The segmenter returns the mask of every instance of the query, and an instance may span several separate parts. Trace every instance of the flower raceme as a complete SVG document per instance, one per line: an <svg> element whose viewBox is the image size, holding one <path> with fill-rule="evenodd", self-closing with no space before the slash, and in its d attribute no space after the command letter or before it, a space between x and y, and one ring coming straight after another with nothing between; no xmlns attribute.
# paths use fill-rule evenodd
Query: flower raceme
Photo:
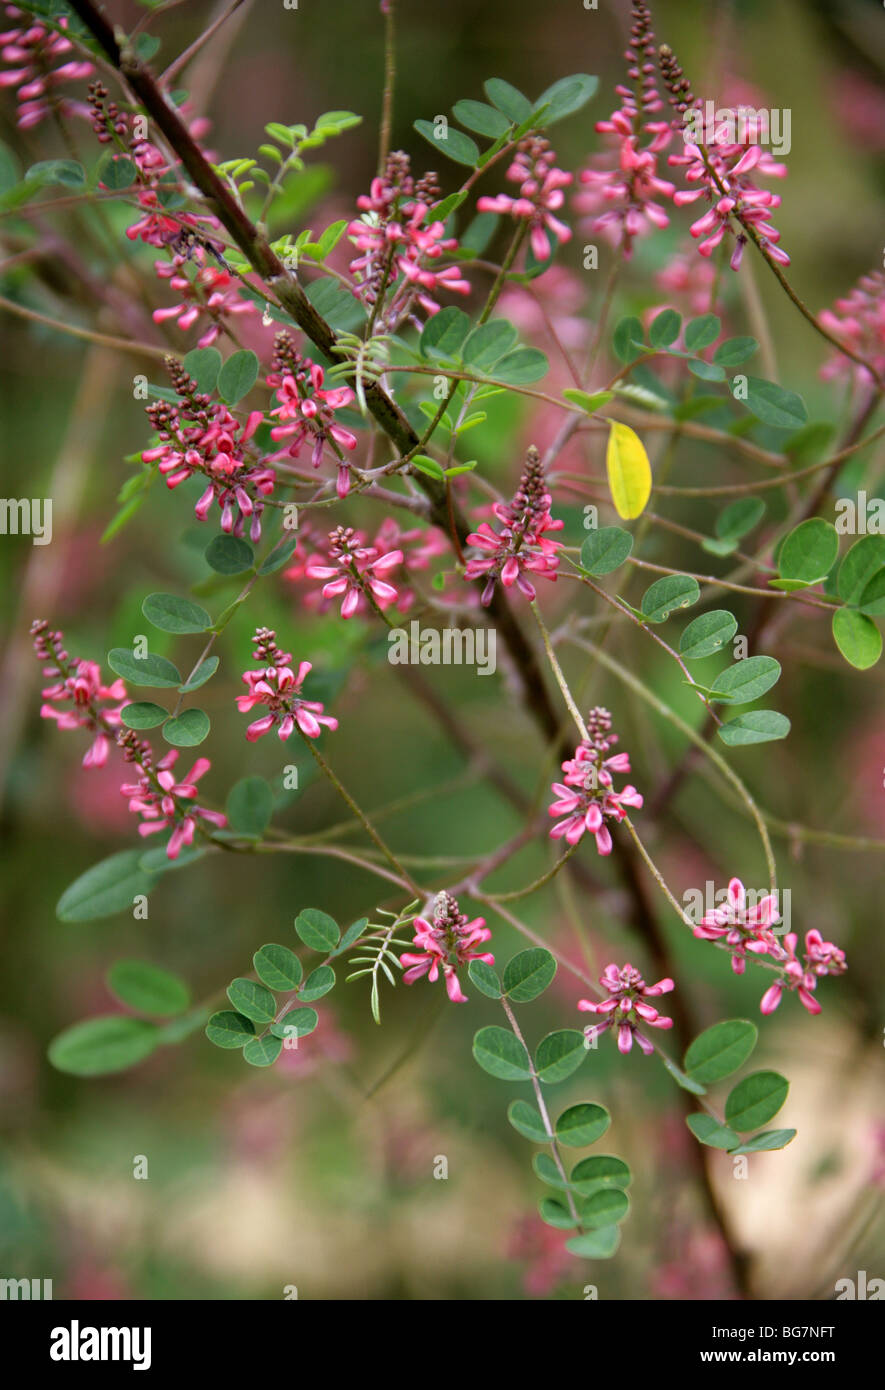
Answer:
<svg viewBox="0 0 885 1390"><path fill-rule="evenodd" d="M177 254L168 262L157 261L154 267L159 278L169 280L171 286L181 297L179 303L154 310L151 316L156 323L175 319L181 330L188 331L204 314L210 322L197 341L197 347L204 348L212 345L223 331L227 317L256 313L255 305L241 297L238 279L223 268L203 265L199 268L193 281L181 272L187 257ZM205 254L200 246L192 254L199 257Z"/></svg>
<svg viewBox="0 0 885 1390"><path fill-rule="evenodd" d="M348 387L324 388L324 368L294 352L288 335L280 334L277 339L275 367L279 367L266 380L274 389L278 405L269 412L281 422L271 429L271 439L289 441L286 448L276 457L297 457L306 441L312 441L311 459L314 469L319 467L327 444L336 449L338 456L337 496L344 498L350 489L350 472L346 461L340 455L340 449L355 450L358 442L354 432L335 422L334 412L352 401L355 393Z"/></svg>
<svg viewBox="0 0 885 1390"><path fill-rule="evenodd" d="M35 651L40 660L46 662L42 672L54 682L42 690L43 704L40 711L41 718L54 720L60 729L87 728L93 733L94 738L82 761L86 768L104 766L114 734L121 724L120 712L128 697L124 683L119 677L109 685L103 684L99 664L86 660L72 660L62 645L63 635L61 631L51 631L44 620L36 620L31 627Z"/></svg>
<svg viewBox="0 0 885 1390"><path fill-rule="evenodd" d="M776 895L770 894L748 907L746 890L739 879L733 878L728 885L726 902L706 915L694 928L694 935L701 939L716 941L730 948L733 973L744 974L746 967L746 952L756 955L770 954L776 958L782 957L782 948L771 927L780 921Z"/></svg>
<svg viewBox="0 0 885 1390"><path fill-rule="evenodd" d="M614 789L612 773L630 773L629 754L622 752L606 756L619 738L611 733L611 716L607 710L597 706L587 717L588 739L578 746L573 758L562 763L564 782L551 785L556 799L548 808L550 816L563 816L550 830L550 838L565 838L570 845L576 845L587 831L594 834L599 855L608 855L612 849L612 837L606 821L621 822L627 815L626 806L643 807L643 797L630 783L619 792Z"/></svg>
<svg viewBox="0 0 885 1390"><path fill-rule="evenodd" d="M154 772L147 757L137 767L138 781L121 786L121 793L129 799L129 810L143 817L137 831L142 837L173 828L165 853L171 861L178 857L182 848L193 843L198 822L203 820L219 828L226 826L226 817L221 813L190 804L199 795L196 784L212 766L209 759L199 758L181 782L177 782L172 770L179 757L179 750L172 750L161 759Z"/></svg>
<svg viewBox="0 0 885 1390"><path fill-rule="evenodd" d="M885 374L885 271L875 270L861 278L846 297L836 300L833 309L827 309L820 313L819 321L840 343L868 361L876 373ZM840 353L834 353L821 370L821 377L827 381L852 373L858 381L869 383L870 373L866 367L852 362Z"/></svg>
<svg viewBox="0 0 885 1390"><path fill-rule="evenodd" d="M520 185L518 198L503 194L480 197L477 202L477 211L508 215L527 222L531 247L537 261L547 260L558 244L569 241L573 232L555 214L564 204L564 189L572 183L574 175L556 167L556 157L547 140L539 136L529 136L519 142L516 155L507 171L507 179Z"/></svg>
<svg viewBox="0 0 885 1390"><path fill-rule="evenodd" d="M786 962L780 979L776 980L763 995L760 1005L761 1013L768 1014L774 1012L779 1005L784 990L794 991L803 1005L810 1014L818 1014L822 1008L815 996L817 981L821 976L842 974L848 968L844 952L832 943L825 941L817 930L810 930L805 937L804 965L796 957L797 935L791 932L785 936L781 959Z"/></svg>
<svg viewBox="0 0 885 1390"><path fill-rule="evenodd" d="M277 645L274 630L259 627L255 632L253 656L264 663L259 669L244 671L242 678L249 688L249 694L236 697L237 706L241 713L249 712L257 705L265 705L269 711L247 727L246 737L252 743L276 727L279 739L286 742L297 727L306 738L317 738L323 724L333 730L338 728L338 720L323 713L323 703L305 699L300 693L303 682L312 667L311 662L301 661L296 672L291 667L292 657Z"/></svg>
<svg viewBox="0 0 885 1390"><path fill-rule="evenodd" d="M609 996L600 1002L580 999L577 1006L580 1011L602 1016L602 1022L586 1026L584 1033L589 1045L608 1028L616 1028L618 1049L623 1054L629 1053L635 1041L645 1055L650 1055L654 1050L654 1044L639 1031L641 1027L667 1029L673 1027L673 1020L660 1014L647 1000L658 997L675 989L673 979L665 978L651 986L647 985L638 970L628 963L621 967L611 962L599 978Z"/></svg>
<svg viewBox="0 0 885 1390"><path fill-rule="evenodd" d="M555 581L558 562L559 544L547 538L543 533L562 529L564 522L552 518L550 511L552 500L546 489L542 464L536 448L528 449L526 466L516 493L510 504L495 503L492 510L502 529L496 532L488 522L481 523L476 532L467 536L467 543L484 552L481 556L468 558L465 568L466 579L486 578L481 598L482 605L488 606L492 600L496 580L508 588L516 585L532 601L537 591L528 576L531 572Z"/></svg>
<svg viewBox="0 0 885 1390"><path fill-rule="evenodd" d="M380 554L376 547L363 545L353 528L339 527L330 533L327 556L314 555L307 563L305 572L308 578L328 581L323 585L322 594L325 599L336 599L342 596L341 617L346 619L355 615L369 598L382 610L396 602L398 595L396 587L380 577L403 563L403 552L397 548Z"/></svg>
<svg viewBox="0 0 885 1390"><path fill-rule="evenodd" d="M483 918L470 919L460 911L457 901L444 891L436 896L432 923L420 917L414 919L415 934L413 943L420 951L404 953L400 956L400 963L405 968L404 983L410 984L426 975L431 982L436 982L442 970L448 997L453 1002L466 1002L467 997L462 993L457 972L459 967L467 965L473 960L480 960L490 965L494 965L494 954L475 949L492 938Z"/></svg>
<svg viewBox="0 0 885 1390"><path fill-rule="evenodd" d="M21 129L30 129L52 114L54 108L61 114L89 115L86 104L55 98L54 89L65 82L84 79L92 75L94 68L91 62L67 58L73 50L70 40L62 33L52 31L39 23L29 23L29 15L12 5L5 5L6 16L18 26L0 33L0 62L13 65L0 74L0 88L16 87L19 102L17 124ZM68 27L67 18L62 15L57 21L60 31ZM52 65L60 58L66 58L58 67Z"/></svg>

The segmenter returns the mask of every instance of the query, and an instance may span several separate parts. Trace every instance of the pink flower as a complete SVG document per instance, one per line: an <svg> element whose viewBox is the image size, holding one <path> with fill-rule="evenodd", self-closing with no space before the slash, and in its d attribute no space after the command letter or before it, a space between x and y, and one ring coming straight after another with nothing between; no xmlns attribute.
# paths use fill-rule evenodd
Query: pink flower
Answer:
<svg viewBox="0 0 885 1390"><path fill-rule="evenodd" d="M293 354L290 367L267 377L268 384L276 388L276 400L280 403L270 413L282 422L270 430L273 440L291 440L290 446L278 456L298 457L305 440L312 440L312 464L317 469L322 461L325 445L330 442L339 454L337 488L338 497L346 497L350 486L349 466L339 453L342 448L352 452L357 446L357 437L349 430L334 421L334 412L354 400L354 392L349 387L323 388L324 369L309 359L303 359Z"/></svg>
<svg viewBox="0 0 885 1390"><path fill-rule="evenodd" d="M614 963L607 966L600 977L600 982L608 992L608 997L600 1002L583 999L578 1001L578 1010L604 1016L602 1022L585 1028L585 1037L590 1043L608 1028L616 1027L619 1052L623 1054L630 1052L635 1041L647 1056L653 1052L654 1046L639 1030L640 1026L667 1030L673 1026L673 1020L660 1014L646 999L657 997L674 989L674 981L667 977L648 987L639 972L628 963L620 968Z"/></svg>
<svg viewBox="0 0 885 1390"><path fill-rule="evenodd" d="M497 532L486 522L481 523L476 532L467 536L467 543L484 552L481 556L468 558L464 572L468 580L487 577L481 600L484 606L491 603L496 580L508 588L516 585L531 601L537 593L527 574L533 573L555 581L558 564L558 543L547 539L543 532L562 529L564 523L550 515L551 497L546 490L542 464L536 448L528 449L526 465L515 496L509 505L495 504L492 511L503 527Z"/></svg>
<svg viewBox="0 0 885 1390"><path fill-rule="evenodd" d="M356 201L364 216L349 223L348 236L362 254L351 262L350 271L359 280L355 293L375 314L375 332L393 333L407 317L415 321L416 306L432 317L440 308L434 297L440 290L465 294L471 289L455 263L439 269L435 263L446 253L457 249L457 239L445 236L444 222L431 218L433 205L440 197L434 174L416 182L410 173L408 156L400 151L389 155L384 175L373 179L369 195L361 195Z"/></svg>
<svg viewBox="0 0 885 1390"><path fill-rule="evenodd" d="M202 474L208 484L193 509L199 520L205 521L214 502L221 508L221 527L224 532L242 537L247 520L252 542L260 540L264 499L273 492L277 475L266 461L247 457L247 447L264 418L261 411L252 411L243 423L239 422L225 405L213 402L198 391L197 384L172 357L165 360L181 403L176 407L160 400L145 409L162 443L141 453L144 463L157 463L169 489L174 489L195 474Z"/></svg>
<svg viewBox="0 0 885 1390"><path fill-rule="evenodd" d="M157 276L170 280L170 286L182 296L180 302L174 305L154 310L152 316L155 322L176 319L180 329L187 332L204 314L210 322L196 343L199 348L209 347L220 336L227 317L255 313L255 304L241 298L238 279L221 267L201 266L193 282L180 272L187 258L177 253L169 263L157 262L155 266ZM194 253L205 254L199 246Z"/></svg>
<svg viewBox="0 0 885 1390"><path fill-rule="evenodd" d="M862 277L846 297L836 300L834 308L824 310L819 316L819 321L839 342L869 362L875 372L885 375L885 272L876 270ZM822 379L830 380L852 373L858 381L870 382L869 370L835 352L821 370Z"/></svg>
<svg viewBox="0 0 885 1390"><path fill-rule="evenodd" d="M579 745L573 758L563 763L564 781L551 786L557 799L548 808L550 816L563 816L550 831L550 838L565 838L570 845L576 845L587 831L595 836L598 853L608 855L612 849L612 837L606 821L620 822L627 816L626 806L643 807L643 798L631 784L618 791L614 791L612 773L630 773L629 755L623 752L607 757L608 750L619 740L611 732L611 716L607 710L598 707L590 711L586 722L590 740Z"/></svg>
<svg viewBox="0 0 885 1390"><path fill-rule="evenodd" d="M555 166L556 157L547 140L539 136L529 136L519 142L516 155L507 171L507 178L520 185L518 198L502 194L492 197L481 197L477 202L477 211L509 215L528 221L531 249L538 261L546 260L558 243L565 243L571 238L572 230L554 215L564 204L563 189L572 183L573 175Z"/></svg>
<svg viewBox="0 0 885 1390"><path fill-rule="evenodd" d="M461 992L457 969L473 960L480 960L490 965L495 964L492 953L479 951L474 948L491 939L491 931L486 927L484 918L469 919L460 911L457 901L447 893L441 892L436 897L432 924L422 917L415 918L413 925L415 929L414 945L420 948L420 953L405 953L400 956L400 962L405 969L404 982L410 984L426 975L431 982L436 982L442 969L448 996L452 1002L466 1002L466 996Z"/></svg>
<svg viewBox="0 0 885 1390"><path fill-rule="evenodd" d="M100 767L106 763L114 732L121 724L120 712L128 697L123 681L118 678L109 685L102 684L100 665L87 660L72 660L62 645L63 633L50 631L45 621L37 620L30 626L38 659L49 663L43 667L44 675L55 679L41 692L45 702L40 711L41 718L55 720L60 729L87 728L94 734L93 740L82 761L85 768Z"/></svg>
<svg viewBox="0 0 885 1390"><path fill-rule="evenodd" d="M735 974L744 974L746 967L746 951L759 955L771 954L776 958L782 957L783 951L771 927L780 920L776 895L768 894L748 909L745 888L739 879L734 878L729 882L726 902L705 916L693 929L695 937L717 941L728 946L732 952L732 968Z"/></svg>
<svg viewBox="0 0 885 1390"><path fill-rule="evenodd" d="M179 757L179 750L173 750L162 758L154 771L151 765L148 745L142 745L148 750L137 767L139 775L137 782L121 786L121 793L129 799L129 810L142 816L138 831L142 837L173 827L166 849L167 857L173 860L177 858L182 848L193 843L198 822L203 820L217 827L224 827L227 823L224 814L190 804L198 794L196 784L212 766L207 758L199 758L181 782L176 782L172 769Z"/></svg>
<svg viewBox="0 0 885 1390"><path fill-rule="evenodd" d="M805 941L806 948L804 965L799 962L796 956L797 935L793 933L786 934L781 959L786 962L781 975L765 992L760 1003L761 1012L766 1015L775 1011L779 1005L783 990L794 991L805 1008L812 1014L819 1014L821 1007L814 994L820 976L842 974L848 968L844 952L832 943L824 941L818 930L811 930L806 934Z"/></svg>
<svg viewBox="0 0 885 1390"><path fill-rule="evenodd" d="M67 81L81 80L92 75L94 68L91 62L69 58L57 67L52 66L58 59L73 52L72 43L61 33L53 32L39 23L30 23L30 16L12 5L6 5L6 13L11 19L24 21L21 26L0 33L0 61L14 66L0 74L0 87L18 87L17 98L19 103L17 124L23 129L34 127L51 114L54 104L61 114L89 115L85 104L55 99L52 93L54 88ZM65 30L68 26L67 17L62 15L57 21L59 29Z"/></svg>
<svg viewBox="0 0 885 1390"><path fill-rule="evenodd" d="M382 610L397 600L397 589L381 577L404 562L403 551L396 549L380 555L376 548L364 546L353 528L339 527L330 533L327 560L315 554L308 560L305 571L308 578L326 580L322 592L324 599L342 598L341 615L346 620L367 607L365 596L369 595Z"/></svg>
<svg viewBox="0 0 885 1390"><path fill-rule="evenodd" d="M314 738L321 734L321 724L335 730L339 726L336 718L324 714L322 702L306 700L300 693L303 682L312 667L310 662L301 662L296 673L291 666L291 654L283 652L276 643L274 630L259 627L254 635L254 658L265 663L260 669L245 671L242 678L249 688L249 694L235 698L240 713L249 712L255 705L266 705L269 712L249 725L245 735L251 743L276 727L280 741L287 741L297 727L305 737Z"/></svg>

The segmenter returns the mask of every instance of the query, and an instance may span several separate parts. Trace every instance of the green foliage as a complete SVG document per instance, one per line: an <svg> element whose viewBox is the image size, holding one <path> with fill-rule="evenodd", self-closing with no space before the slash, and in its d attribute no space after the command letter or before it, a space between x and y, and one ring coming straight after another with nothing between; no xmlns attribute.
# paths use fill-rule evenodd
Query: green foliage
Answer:
<svg viewBox="0 0 885 1390"><path fill-rule="evenodd" d="M601 527L591 532L584 541L581 550L581 567L590 575L601 576L612 572L625 562L632 550L633 540L631 533L618 526Z"/></svg>
<svg viewBox="0 0 885 1390"><path fill-rule="evenodd" d="M205 559L211 568L223 575L239 575L253 568L254 554L251 546L242 539L230 535L218 534L210 543L205 552Z"/></svg>
<svg viewBox="0 0 885 1390"><path fill-rule="evenodd" d="M158 1042L158 1030L155 1024L144 1020L118 1015L89 1019L69 1027L52 1040L47 1054L52 1065L62 1072L81 1077L94 1077L120 1072L146 1059L154 1050Z"/></svg>
<svg viewBox="0 0 885 1390"><path fill-rule="evenodd" d="M706 1085L720 1080L738 1070L753 1052L758 1036L756 1025L746 1020L736 1019L723 1021L705 1030L691 1043L686 1051L683 1063L686 1074L696 1081Z"/></svg>
<svg viewBox="0 0 885 1390"><path fill-rule="evenodd" d="M152 625L164 631L177 634L183 634L203 632L211 626L211 619L206 610L190 601L172 594L154 593L147 596L142 603L142 612Z"/></svg>
<svg viewBox="0 0 885 1390"><path fill-rule="evenodd" d="M647 590L641 599L640 610L643 618L648 622L659 623L666 621L675 609L688 607L698 600L700 592L697 580L687 575L668 575L654 582Z"/></svg>
<svg viewBox="0 0 885 1390"><path fill-rule="evenodd" d="M687 660L698 660L714 654L733 638L738 626L737 620L733 614L727 610L712 610L697 617L684 630L680 638L678 646L679 653Z"/></svg>
<svg viewBox="0 0 885 1390"><path fill-rule="evenodd" d="M785 1077L773 1071L760 1071L750 1075L736 1085L727 1098L725 1108L725 1121L731 1128L743 1133L766 1123L778 1112L786 1100L789 1084Z"/></svg>
<svg viewBox="0 0 885 1390"><path fill-rule="evenodd" d="M561 1114L556 1124L556 1136L560 1143L573 1147L586 1147L596 1142L606 1131L610 1124L610 1115L604 1107L590 1103L582 1103L570 1107Z"/></svg>
<svg viewBox="0 0 885 1390"><path fill-rule="evenodd" d="M588 1055L583 1032L571 1029L562 1029L551 1033L542 1039L538 1046L535 1057L535 1066L540 1080L546 1084L556 1084L566 1079L575 1072Z"/></svg>
<svg viewBox="0 0 885 1390"><path fill-rule="evenodd" d="M170 718L162 728L163 738L174 747L185 748L197 746L204 741L210 730L209 716L200 708L189 708L174 718Z"/></svg>
<svg viewBox="0 0 885 1390"><path fill-rule="evenodd" d="M218 376L217 386L219 397L229 405L234 405L247 395L257 381L259 370L259 359L253 351L244 349L236 352L224 362Z"/></svg>
<svg viewBox="0 0 885 1390"><path fill-rule="evenodd" d="M270 822L273 809L273 794L270 786L264 778L252 775L240 780L231 788L225 808L230 830L246 838L261 839Z"/></svg>
<svg viewBox="0 0 885 1390"><path fill-rule="evenodd" d="M179 1014L189 1007L191 1000L190 990L184 981L166 970L142 961L124 960L115 963L108 972L107 983L112 994L122 1003L139 1013L162 1017Z"/></svg>
<svg viewBox="0 0 885 1390"><path fill-rule="evenodd" d="M119 852L99 862L76 879L63 893L56 907L56 915L61 921L70 922L89 921L109 916L124 910L132 910L135 897L149 894L156 881L156 875L143 871L139 863L143 852L140 847Z"/></svg>
<svg viewBox="0 0 885 1390"><path fill-rule="evenodd" d="M740 746L783 739L789 734L791 725L789 719L777 711L757 709L738 715L719 728L718 733L721 740L730 746Z"/></svg>
<svg viewBox="0 0 885 1390"><path fill-rule="evenodd" d="M524 1046L509 1029L491 1025L481 1029L475 1034L473 1042L473 1055L484 1071L501 1080L514 1081L528 1080L531 1075L530 1061Z"/></svg>
<svg viewBox="0 0 885 1390"><path fill-rule="evenodd" d="M270 942L262 947L253 955L253 963L259 979L267 988L277 992L287 992L295 990L302 979L303 971L300 960L288 947Z"/></svg>
<svg viewBox="0 0 885 1390"><path fill-rule="evenodd" d="M334 919L320 909L310 908L302 911L295 920L295 930L303 942L313 950L326 954L331 953L338 945L340 938L340 930Z"/></svg>
<svg viewBox="0 0 885 1390"><path fill-rule="evenodd" d="M108 653L107 662L113 672L132 684L158 688L177 688L181 683L181 676L174 664L165 658L151 654L137 658L131 650L124 648L114 648Z"/></svg>
<svg viewBox="0 0 885 1390"><path fill-rule="evenodd" d="M530 948L521 952L511 959L505 969L503 977L503 989L512 1002L517 1003L529 1002L542 994L553 980L557 968L555 959L549 952L541 948Z"/></svg>
<svg viewBox="0 0 885 1390"><path fill-rule="evenodd" d="M780 663L773 657L761 655L743 658L721 672L715 679L712 686L713 698L736 704L750 703L765 693L779 680L781 673Z"/></svg>

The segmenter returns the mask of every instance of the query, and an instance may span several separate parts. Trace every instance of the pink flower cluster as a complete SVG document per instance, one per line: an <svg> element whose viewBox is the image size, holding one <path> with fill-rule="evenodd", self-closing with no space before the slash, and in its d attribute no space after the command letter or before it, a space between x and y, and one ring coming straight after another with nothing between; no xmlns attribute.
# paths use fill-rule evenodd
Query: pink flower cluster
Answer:
<svg viewBox="0 0 885 1390"><path fill-rule="evenodd" d="M622 246L625 259L631 256L634 239L653 230L666 227L670 220L659 200L673 196L674 184L658 176L657 156L670 142L672 134L670 121L656 117L664 108L656 83L655 46L649 8L640 0L634 0L630 40L625 54L630 84L615 87L622 104L608 119L596 123L596 130L614 139L618 167L611 169L611 154L595 157L579 177L584 190L574 198L577 211L591 216L585 227L590 233L601 233L613 244Z"/></svg>
<svg viewBox="0 0 885 1390"><path fill-rule="evenodd" d="M563 189L572 183L573 175L556 167L556 155L545 138L532 135L520 141L506 177L520 186L518 197L503 194L480 197L477 202L477 211L509 215L528 223L531 248L538 262L546 260L559 243L566 243L572 236L571 229L555 215L562 208L564 201Z"/></svg>
<svg viewBox="0 0 885 1390"><path fill-rule="evenodd" d="M241 537L248 520L250 539L260 541L264 499L273 492L277 475L265 460L246 458L246 447L264 418L261 411L251 412L243 423L237 420L225 405L210 400L174 358L167 358L166 364L181 402L177 407L161 400L145 409L162 443L141 452L144 463L156 463L170 490L197 474L202 474L208 484L193 508L199 520L205 521L214 502L221 508L221 527L223 532Z"/></svg>
<svg viewBox="0 0 885 1390"><path fill-rule="evenodd" d="M833 310L826 309L819 316L820 323L838 340L858 355L866 359L879 375L885 375L885 272L876 270L862 277L846 297L836 300ZM821 369L821 376L828 381L853 371L857 378L869 382L870 374L865 368L837 353Z"/></svg>
<svg viewBox="0 0 885 1390"><path fill-rule="evenodd" d="M528 449L526 465L515 496L508 506L497 502L492 509L502 528L498 532L487 522L482 522L475 533L468 535L467 543L483 552L480 556L468 558L464 572L468 580L486 578L481 599L483 605L491 604L496 580L508 588L516 585L532 601L537 593L528 574L536 574L552 580L556 578L559 544L547 538L543 533L562 529L564 522L552 518L550 511L552 499L546 488L542 464L536 448Z"/></svg>
<svg viewBox="0 0 885 1390"><path fill-rule="evenodd" d="M612 837L606 821L621 822L627 814L626 806L641 808L644 798L629 784L620 791L614 790L612 773L630 774L629 754L623 752L608 756L609 750L618 740L618 736L611 733L611 714L603 708L597 707L590 711L586 721L588 740L578 745L573 758L562 763L564 781L551 786L556 798L549 808L550 816L563 816L551 829L550 838L565 838L570 845L576 845L587 831L594 835L598 852L606 856L612 851Z"/></svg>
<svg viewBox="0 0 885 1390"><path fill-rule="evenodd" d="M373 310L380 298L386 301L375 317L375 331L393 332L409 315L413 318L416 305L432 317L440 307L433 296L443 291L467 294L471 288L456 264L435 268L440 257L457 249L457 239L445 236L444 222L431 219L433 204L439 201L439 191L433 173L416 182L410 174L408 156L399 151L389 155L384 175L372 181L369 195L361 195L356 202L364 216L350 222L347 235L361 253L350 264L351 273L359 279L355 294Z"/></svg>
<svg viewBox="0 0 885 1390"><path fill-rule="evenodd" d="M270 430L273 441L290 441L277 457L297 457L306 441L311 440L311 460L314 468L319 468L327 443L338 455L337 494L341 499L348 494L350 487L350 469L340 450L354 451L358 442L355 433L334 421L334 412L352 401L355 393L348 387L324 388L324 369L317 364L294 354L289 365L267 377L268 384L274 388L278 405L269 412L281 422ZM279 352L283 335L279 335L277 347Z"/></svg>
<svg viewBox="0 0 885 1390"><path fill-rule="evenodd" d="M609 995L600 1002L583 999L578 1001L577 1009L603 1017L603 1021L586 1027L584 1031L588 1045L607 1029L616 1027L618 1049L623 1054L629 1053L635 1041L646 1056L655 1051L652 1042L639 1031L641 1027L668 1029L673 1026L673 1019L660 1015L654 1006L646 1002L650 998L656 998L675 989L673 979L665 978L650 986L646 985L640 973L628 963L621 967L611 962L598 979Z"/></svg>
<svg viewBox="0 0 885 1390"><path fill-rule="evenodd" d="M408 572L427 570L432 559L446 552L448 548L444 535L438 528L411 528L403 531L394 518L385 518L371 544L364 532L351 528L340 528L330 533L319 532L308 521L299 528L298 539L292 562L284 572L284 577L298 583L306 580L329 579L320 590L313 589L304 595L304 605L324 614L343 594L342 614L346 617L367 614L371 607L362 583L366 575L376 583L372 591L382 610L392 605L403 613L413 605L415 596L407 581ZM401 569L407 588L390 582L394 568ZM378 573L384 574L379 595ZM393 589L393 598L385 593L385 589Z"/></svg>
<svg viewBox="0 0 885 1390"><path fill-rule="evenodd" d="M172 769L180 756L178 750L171 750L153 769L150 746L145 742L140 745L136 767L137 781L121 786L121 793L129 799L129 810L143 817L137 831L143 837L172 828L172 832L166 848L167 857L172 861L178 857L182 848L193 843L198 823L202 820L220 829L227 825L226 817L221 813L192 804L198 795L197 783L212 766L207 758L199 758L181 782L177 782Z"/></svg>
<svg viewBox="0 0 885 1390"><path fill-rule="evenodd" d="M6 15L18 26L0 33L0 61L13 66L0 74L0 88L17 87L18 112L17 123L20 128L28 129L37 125L53 112L53 89L65 82L83 79L92 75L94 68L91 62L67 58L73 51L72 43L63 33L55 32L38 23L32 23L29 14L12 5L6 5ZM88 115L88 107L62 99L57 103L61 113ZM58 21L58 29L65 30L68 26L67 17L61 16ZM60 57L66 59L58 66L53 66Z"/></svg>
<svg viewBox="0 0 885 1390"><path fill-rule="evenodd" d="M308 578L328 581L323 585L322 594L325 599L342 598L341 616L347 620L373 600L382 610L396 602L398 595L395 587L380 577L402 564L404 558L401 550L396 549L380 554L375 547L363 545L353 528L339 526L330 533L326 558L315 555L307 562L306 573Z"/></svg>
<svg viewBox="0 0 885 1390"><path fill-rule="evenodd" d="M323 713L322 703L305 699L300 692L304 681L312 667L311 662L301 661L296 673L292 668L292 656L277 645L275 631L260 627L254 634L254 658L263 663L260 668L243 672L242 678L249 691L247 695L235 697L240 713L250 712L256 705L265 705L269 711L247 727L246 737L252 743L276 727L279 739L286 742L297 727L305 737L314 738L321 734L321 724L335 730L338 726L337 719Z"/></svg>
<svg viewBox="0 0 885 1390"><path fill-rule="evenodd" d="M176 319L180 330L187 331L204 315L209 319L208 325L196 343L199 348L211 347L225 327L227 318L255 312L255 305L241 296L238 279L230 272L220 267L201 265L192 281L182 271L188 257L176 253L170 262L157 262L154 267L159 278L169 279L171 288L181 295L179 303L154 310L151 316L156 323ZM190 255L201 259L205 254L202 247L198 247Z"/></svg>
<svg viewBox="0 0 885 1390"><path fill-rule="evenodd" d="M114 734L121 724L120 712L127 699L125 684L118 678L109 685L103 684L99 664L86 660L72 660L62 645L63 635L61 631L51 631L44 620L35 620L30 629L38 659L47 663L43 669L44 675L53 679L53 683L42 690L43 704L40 711L41 718L55 720L59 728L65 730L85 727L95 736L83 759L83 767L104 767Z"/></svg>
<svg viewBox="0 0 885 1390"><path fill-rule="evenodd" d="M470 919L460 911L457 901L449 893L441 892L436 896L432 923L421 917L415 918L413 925L415 932L413 944L421 949L416 953L405 953L400 956L400 962L405 969L404 982L410 984L426 975L431 982L436 982L442 970L448 997L453 1002L467 1002L461 989L457 973L459 967L467 965L471 960L480 960L490 965L494 965L494 956L488 952L479 951L475 948L490 940L492 935L483 918Z"/></svg>
<svg viewBox="0 0 885 1390"><path fill-rule="evenodd" d="M820 1013L821 1007L814 995L818 979L823 976L843 974L847 967L845 953L832 943L825 941L817 930L808 931L805 939L806 949L804 965L796 957L797 934L787 933L781 942L772 928L780 919L775 894L764 895L757 903L749 904L747 892L739 879L733 878L728 885L726 901L706 915L693 929L697 938L714 941L732 952L732 969L737 974L745 973L747 952L757 956L768 956L780 972L779 977L764 993L760 1006L762 1013L769 1014L778 1007L784 990L795 991L804 1007L812 1014Z"/></svg>

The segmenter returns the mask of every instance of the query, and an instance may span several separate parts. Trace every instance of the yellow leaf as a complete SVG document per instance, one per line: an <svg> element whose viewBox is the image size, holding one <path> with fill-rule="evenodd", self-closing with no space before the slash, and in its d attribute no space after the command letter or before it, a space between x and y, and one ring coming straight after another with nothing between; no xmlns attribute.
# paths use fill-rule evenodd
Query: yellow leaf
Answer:
<svg viewBox="0 0 885 1390"><path fill-rule="evenodd" d="M608 481L614 505L620 517L633 520L642 513L649 500L652 484L652 475L647 453L641 441L634 431L623 423L613 422L608 442L606 461Z"/></svg>

